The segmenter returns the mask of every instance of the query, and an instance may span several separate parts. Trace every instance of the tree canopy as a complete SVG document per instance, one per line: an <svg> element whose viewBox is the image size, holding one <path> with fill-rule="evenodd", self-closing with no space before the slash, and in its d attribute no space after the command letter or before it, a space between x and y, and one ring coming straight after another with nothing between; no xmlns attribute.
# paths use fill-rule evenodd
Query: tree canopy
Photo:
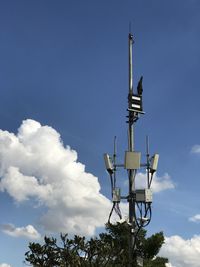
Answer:
<svg viewBox="0 0 200 267"><path fill-rule="evenodd" d="M87 239L83 237L75 235L72 239L66 234L60 234L61 242L58 243L57 238L49 237L44 237L44 244L34 243L29 243L29 250L25 254L25 261L32 266L37 267L110 267L114 266L117 267L128 266L128 240L129 228L128 224L126 222L113 225L112 224L106 225L106 232L102 233L97 237ZM159 257L157 255L164 242L164 237L162 232L157 233L149 237L146 237L146 231L142 229L137 239L137 247L144 260L144 267L165 267L165 264L169 261L165 258Z"/></svg>

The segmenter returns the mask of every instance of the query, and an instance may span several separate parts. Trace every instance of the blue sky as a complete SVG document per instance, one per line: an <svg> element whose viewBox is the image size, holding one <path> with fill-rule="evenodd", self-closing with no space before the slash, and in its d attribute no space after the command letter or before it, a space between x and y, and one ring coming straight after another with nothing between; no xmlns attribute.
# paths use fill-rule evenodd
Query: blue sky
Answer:
<svg viewBox="0 0 200 267"><path fill-rule="evenodd" d="M161 155L156 180L160 188L154 196L152 221L148 228L149 234L163 230L167 240L161 255L168 256L173 267L198 267L200 243L198 214L200 214L199 193L200 129L199 124L200 104L199 106L200 90L199 72L200 66L200 2L196 0L162 1L158 0L126 1L113 0L59 1L25 1L1 0L0 5L0 130L0 169L1 177L0 190L1 229L0 236L0 265L6 263L13 267L23 266L24 255L31 237L36 239L46 233L58 233L65 230L74 233L75 229L86 234L100 231L102 222L93 221L93 217L107 219L110 194L110 186L108 176L105 171L102 156L104 152L112 153L113 136L117 136L119 162L122 158L127 147L127 133L126 116L128 85L128 40L129 22L131 22L135 41L133 55L135 88L141 75L144 75L144 109L146 113L136 124L136 149L145 153L145 135L149 135L151 153L157 152ZM90 214L84 205L80 209L71 204L76 198L80 200L88 194L90 203ZM126 188L126 173L119 173L119 183L125 192ZM59 205L58 217L62 222L56 224L52 216ZM84 223L92 221L90 229L84 229ZM80 229L74 226L74 219L81 225ZM191 248L197 254L188 255ZM66 192L59 193L62 185ZM179 248L185 248L187 256ZM73 183L66 182L66 177ZM64 167L68 162L69 168Z"/></svg>

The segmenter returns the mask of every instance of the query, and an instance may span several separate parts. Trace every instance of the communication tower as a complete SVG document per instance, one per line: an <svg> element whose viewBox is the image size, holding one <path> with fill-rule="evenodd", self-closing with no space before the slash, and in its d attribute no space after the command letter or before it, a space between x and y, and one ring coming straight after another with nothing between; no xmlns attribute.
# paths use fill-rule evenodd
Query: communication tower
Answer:
<svg viewBox="0 0 200 267"><path fill-rule="evenodd" d="M116 136L114 139L114 152L112 158L106 153L104 156L105 165L111 179L111 188L113 205L109 217L108 221L109 224L114 210L121 220L122 216L120 209L120 203L123 199L128 201L129 211L128 223L130 227L129 238L129 267L136 266L143 266L143 259L141 253L137 250L136 241L139 233L142 228L147 226L150 223L151 219L152 192L151 187L153 176L157 169L159 156L157 153L150 157L149 150L149 141L147 136L146 141L146 163L141 163L141 152L135 151L134 140L134 127L141 114L144 114L142 98L143 90L142 82L143 78L142 76L138 82L137 91L133 91L133 72L132 53L134 40L133 36L130 32L128 37L129 49L129 79L128 102L128 109L127 107L128 114L127 118L128 128L128 150L125 152L124 161L121 165L116 162ZM116 173L117 169L122 167L128 172L128 178L129 190L127 196L121 196L120 188L116 187ZM140 189L136 189L135 182L137 178L137 171L141 168L146 168L146 188ZM138 255L135 258L134 255Z"/></svg>

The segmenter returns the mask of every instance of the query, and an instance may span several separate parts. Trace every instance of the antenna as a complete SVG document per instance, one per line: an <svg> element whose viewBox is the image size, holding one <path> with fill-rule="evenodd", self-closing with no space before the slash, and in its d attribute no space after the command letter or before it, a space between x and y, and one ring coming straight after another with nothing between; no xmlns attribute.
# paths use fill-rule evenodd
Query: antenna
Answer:
<svg viewBox="0 0 200 267"><path fill-rule="evenodd" d="M117 139L115 135L114 140L114 150L113 157L114 171L114 189L116 186L116 156L117 158L116 151L116 145Z"/></svg>
<svg viewBox="0 0 200 267"><path fill-rule="evenodd" d="M114 150L112 159L108 154L104 154L104 158L107 171L110 175L111 183L113 205L109 217L108 222L110 223L111 216L114 210L120 218L122 218L119 205L122 200L128 201L129 211L128 223L129 227L129 267L136 266L143 266L142 254L137 250L137 241L140 230L145 227L150 223L152 211L151 212L152 196L151 186L153 175L157 169L159 155L155 153L153 157L150 157L149 146L149 137L146 135L146 163L142 164L141 161L141 152L136 152L134 141L135 141L134 130L135 125L141 114L144 114L142 97L143 91L143 76L141 76L137 86L137 92L134 92L133 79L133 48L134 40L133 35L131 32L131 23L129 23L128 48L128 68L129 72L128 105L127 111L128 111L127 121L128 125L128 149L125 153L124 163L117 163L117 157L116 153L117 146L116 144L117 140L115 135L114 140ZM116 175L117 169L121 167L124 168L128 174L128 182L129 186L128 191L128 196L121 196L120 189L116 187L117 178ZM142 189L136 189L135 184L136 177L137 172L141 167L145 167L147 170L147 187Z"/></svg>
<svg viewBox="0 0 200 267"><path fill-rule="evenodd" d="M146 157L147 171L147 187L150 188L150 160L149 156L150 158L149 151L149 136L146 136Z"/></svg>

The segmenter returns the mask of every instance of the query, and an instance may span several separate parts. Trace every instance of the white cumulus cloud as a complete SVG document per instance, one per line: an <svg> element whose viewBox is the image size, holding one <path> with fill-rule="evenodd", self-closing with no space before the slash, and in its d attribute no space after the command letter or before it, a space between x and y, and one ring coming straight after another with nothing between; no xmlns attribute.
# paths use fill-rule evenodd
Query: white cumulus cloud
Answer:
<svg viewBox="0 0 200 267"><path fill-rule="evenodd" d="M168 267L177 267L175 266L170 263L166 263L165 266Z"/></svg>
<svg viewBox="0 0 200 267"><path fill-rule="evenodd" d="M200 153L200 145L194 145L191 150L191 153L196 153L196 154Z"/></svg>
<svg viewBox="0 0 200 267"><path fill-rule="evenodd" d="M177 235L169 237L165 237L165 243L161 249L160 255L168 258L170 262L173 267L200 267L200 263L199 258L200 260L200 236L198 235L193 236L191 239L184 239L181 237Z"/></svg>
<svg viewBox="0 0 200 267"><path fill-rule="evenodd" d="M11 265L5 263L1 263L3 264L0 264L0 267L11 267Z"/></svg>
<svg viewBox="0 0 200 267"><path fill-rule="evenodd" d="M2 224L0 227L3 232L11 236L16 237L24 237L30 239L37 239L41 238L41 236L38 232L32 225L28 225L24 227L16 227L12 224Z"/></svg>
<svg viewBox="0 0 200 267"><path fill-rule="evenodd" d="M200 214L197 214L189 218L189 221L193 222L200 223Z"/></svg>
<svg viewBox="0 0 200 267"><path fill-rule="evenodd" d="M64 232L90 235L94 234L96 227L102 227L107 219L111 204L105 196L100 193L100 186L97 177L85 171L85 166L77 160L77 153L68 146L64 146L59 134L56 130L48 126L42 126L39 122L28 119L22 122L17 134L12 133L0 130L0 189L2 192L6 191L17 203L21 203L25 201L32 200L37 201L39 205L46 207L46 212L40 219L41 224L43 225L44 229L53 232Z"/></svg>
<svg viewBox="0 0 200 267"><path fill-rule="evenodd" d="M166 173L161 177L159 177L155 174L154 174L152 182L152 186L151 187L154 193L157 193L168 189L172 189L176 187L175 186L170 176ZM136 177L136 184L137 188L145 188L147 185L147 175L144 173L138 173Z"/></svg>

